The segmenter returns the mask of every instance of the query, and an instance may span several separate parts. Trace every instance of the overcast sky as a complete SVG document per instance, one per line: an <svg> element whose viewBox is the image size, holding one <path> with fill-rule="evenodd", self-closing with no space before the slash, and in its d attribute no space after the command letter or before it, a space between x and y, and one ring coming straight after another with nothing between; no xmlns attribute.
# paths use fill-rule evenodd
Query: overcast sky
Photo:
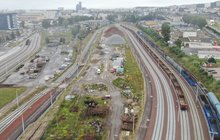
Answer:
<svg viewBox="0 0 220 140"><path fill-rule="evenodd" d="M161 6L178 5L183 4L202 3L212 2L216 0L81 0L83 7L92 8L130 8L138 6ZM0 0L0 9L9 9L7 10L16 9L55 9L59 7L63 7L67 9L75 9L75 5L80 1L78 0Z"/></svg>

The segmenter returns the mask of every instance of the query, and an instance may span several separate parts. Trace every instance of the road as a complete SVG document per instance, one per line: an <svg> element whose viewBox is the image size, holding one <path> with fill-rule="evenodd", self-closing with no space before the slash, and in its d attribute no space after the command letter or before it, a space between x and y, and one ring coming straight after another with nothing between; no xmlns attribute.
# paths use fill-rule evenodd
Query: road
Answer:
<svg viewBox="0 0 220 140"><path fill-rule="evenodd" d="M177 98L174 90L169 79L166 75L158 65L155 60L153 60L144 48L140 44L131 32L126 30L122 29L128 36L133 44L135 50L141 61L141 65L144 65L148 72L151 78L152 96L153 96L152 101L152 108L150 118L142 118L145 119L149 119L150 123L146 126L147 128L146 136L142 133L138 133L137 138L145 138L147 140L155 139L159 140L161 139L174 140L178 139L183 140L208 140L209 136L207 126L204 117L200 108L197 108L197 105L193 96L192 90L180 76L174 71L172 71L178 80L183 90L187 100L189 107L188 111L181 111L178 106ZM154 51L157 55L159 54ZM169 65L167 66L171 69Z"/></svg>
<svg viewBox="0 0 220 140"><path fill-rule="evenodd" d="M15 139L24 131L23 128L25 129L29 124L36 120L39 116L43 114L43 113L55 100L63 88L57 88L57 86L55 85L61 84L64 82L59 80L63 80L66 78L72 78L76 77L79 73L76 71L79 71L80 67L76 67L76 65L74 65L69 69L71 70L67 70L61 78L57 80L55 84L35 96L27 102L22 105L3 119L0 122L0 140L3 139ZM89 57L89 51L92 45L95 41L97 35L100 31L101 30L97 30L93 35L88 44L82 52L82 54L79 58L81 63L86 63Z"/></svg>
<svg viewBox="0 0 220 140"><path fill-rule="evenodd" d="M16 47L16 49L8 54L6 54L0 57L0 82L1 82L9 75L10 75L13 70L20 65L26 61L35 53L40 49L40 42L41 38L39 34L40 33L34 33L33 35L28 38L32 41L31 42L30 45L25 45L25 41L23 42L21 46Z"/></svg>

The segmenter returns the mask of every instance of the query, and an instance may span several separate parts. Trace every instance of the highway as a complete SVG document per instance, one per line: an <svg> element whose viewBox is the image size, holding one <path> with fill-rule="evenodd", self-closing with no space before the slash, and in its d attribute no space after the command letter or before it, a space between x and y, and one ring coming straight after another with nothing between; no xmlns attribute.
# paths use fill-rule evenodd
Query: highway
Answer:
<svg viewBox="0 0 220 140"><path fill-rule="evenodd" d="M7 139L16 139L24 130L29 124L35 121L38 117L42 115L44 111L48 109L51 104L56 100L56 98L59 94L64 89L63 86L58 86L63 84L63 82L71 82L65 79L68 78L72 78L76 77L79 73L77 72L81 70L81 67L79 67L79 64L86 63L87 60L88 62L89 55L89 51L91 48L97 37L97 34L101 32L98 29L93 35L87 45L82 52L81 56L79 58L80 60L78 64L75 64L71 67L59 78L53 83L51 87L48 88L40 93L36 94L31 100L25 103L18 108L16 110L12 112L0 121L0 140ZM69 83L64 83L67 84Z"/></svg>
<svg viewBox="0 0 220 140"><path fill-rule="evenodd" d="M144 66L147 70L149 74L151 79L152 93L152 108L150 118L142 118L145 119L149 119L149 122L147 126L147 130L146 135L142 133L138 133L137 138L144 138L144 136L146 140L162 140L160 139L169 140L177 140L175 139L184 140L206 140L210 139L207 127L206 122L203 115L201 110L195 102L195 98L192 94L192 90L180 76L167 64L167 66L173 73L177 79L181 86L184 92L189 108L187 111L181 111L178 102L175 92L175 90L172 85L168 77L158 65L156 61L152 59L145 48L140 44L132 33L129 30L121 29L126 33L133 44L136 54L140 60L140 65ZM154 49L154 53L160 58L160 57ZM150 45L145 42L148 46ZM162 60L165 64L167 63Z"/></svg>
<svg viewBox="0 0 220 140"><path fill-rule="evenodd" d="M40 33L36 33L29 37L29 38L31 41L30 45L25 45L25 41L23 42L21 46L16 47L11 53L7 54L4 55L0 57L0 82L2 82L6 77L10 75L10 73L14 70L20 65L26 61L34 54L40 49L40 42L41 38L39 34Z"/></svg>

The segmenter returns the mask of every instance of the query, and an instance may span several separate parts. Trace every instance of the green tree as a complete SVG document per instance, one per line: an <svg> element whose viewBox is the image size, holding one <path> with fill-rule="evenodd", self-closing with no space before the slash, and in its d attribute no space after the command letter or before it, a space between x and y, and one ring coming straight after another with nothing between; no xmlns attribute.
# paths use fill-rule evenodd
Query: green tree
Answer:
<svg viewBox="0 0 220 140"><path fill-rule="evenodd" d="M165 42L168 42L170 39L170 24L167 22L166 22L162 24L162 32L161 32L163 37L164 37Z"/></svg>
<svg viewBox="0 0 220 140"><path fill-rule="evenodd" d="M11 38L14 39L15 39L16 36L15 36L14 32L11 32Z"/></svg>
<svg viewBox="0 0 220 140"><path fill-rule="evenodd" d="M20 36L20 33L18 29L16 32L16 36Z"/></svg>
<svg viewBox="0 0 220 140"><path fill-rule="evenodd" d="M216 63L216 62L215 58L211 57L208 59L208 63Z"/></svg>
<svg viewBox="0 0 220 140"><path fill-rule="evenodd" d="M73 27L71 32L73 36L73 37L77 37L75 36L79 33L80 29L80 25L76 25L75 27L74 25L74 29Z"/></svg>
<svg viewBox="0 0 220 140"><path fill-rule="evenodd" d="M51 41L50 40L47 36L45 39L46 44L47 44Z"/></svg>
<svg viewBox="0 0 220 140"><path fill-rule="evenodd" d="M199 28L203 28L207 23L206 19L204 17L197 15L185 14L185 16L184 14L182 18L185 23L192 24L198 26Z"/></svg>
<svg viewBox="0 0 220 140"><path fill-rule="evenodd" d="M58 20L58 24L59 26L63 25L63 23L65 19L63 17L59 17Z"/></svg>
<svg viewBox="0 0 220 140"><path fill-rule="evenodd" d="M68 21L67 19L63 21L63 25L64 25L66 29L69 24L69 19Z"/></svg>
<svg viewBox="0 0 220 140"><path fill-rule="evenodd" d="M177 46L177 47L181 48L182 42L180 39L177 39L175 43Z"/></svg>
<svg viewBox="0 0 220 140"><path fill-rule="evenodd" d="M47 28L48 28L52 25L50 25L50 20L46 19L42 21L42 27Z"/></svg>
<svg viewBox="0 0 220 140"><path fill-rule="evenodd" d="M114 22L118 16L116 15L109 15L106 17L109 21Z"/></svg>
<svg viewBox="0 0 220 140"><path fill-rule="evenodd" d="M66 40L65 38L60 38L60 43L65 44Z"/></svg>
<svg viewBox="0 0 220 140"><path fill-rule="evenodd" d="M0 44L4 42L2 38L0 38Z"/></svg>
<svg viewBox="0 0 220 140"><path fill-rule="evenodd" d="M135 23L138 19L138 17L137 17L133 14L130 13L125 15L124 14L123 21Z"/></svg>
<svg viewBox="0 0 220 140"><path fill-rule="evenodd" d="M25 22L23 21L21 21L20 26L21 28L25 28Z"/></svg>

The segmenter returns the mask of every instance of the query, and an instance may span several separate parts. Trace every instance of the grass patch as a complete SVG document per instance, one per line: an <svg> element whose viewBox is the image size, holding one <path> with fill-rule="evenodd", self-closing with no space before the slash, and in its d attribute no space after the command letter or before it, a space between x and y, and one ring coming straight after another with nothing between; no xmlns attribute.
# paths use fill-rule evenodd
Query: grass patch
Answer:
<svg viewBox="0 0 220 140"><path fill-rule="evenodd" d="M41 33L41 42L40 43L41 47L47 46L46 45L46 40L45 40L47 36L48 38L49 34L47 30L42 30Z"/></svg>
<svg viewBox="0 0 220 140"><path fill-rule="evenodd" d="M0 88L0 108L2 108L2 107L16 98L16 90L18 95L19 95L25 91L27 89L24 87L12 87L10 88Z"/></svg>
<svg viewBox="0 0 220 140"><path fill-rule="evenodd" d="M131 50L126 48L125 51L126 60L125 65L125 81L132 89L133 94L136 96L141 98L144 95L142 95L144 88L144 82L142 74L134 57Z"/></svg>
<svg viewBox="0 0 220 140"><path fill-rule="evenodd" d="M119 88L124 89L127 85L128 87L128 85L125 80L126 79L120 77L114 80L113 81L113 85L114 85Z"/></svg>
<svg viewBox="0 0 220 140"><path fill-rule="evenodd" d="M217 23L213 25L215 28L220 29L220 23Z"/></svg>
<svg viewBox="0 0 220 140"><path fill-rule="evenodd" d="M216 60L216 66L219 67L220 67L220 60Z"/></svg>
<svg viewBox="0 0 220 140"><path fill-rule="evenodd" d="M105 140L106 136L107 132L106 134L107 129L103 126L104 131L100 134L103 134L101 135L96 134L95 129L90 123L96 120L98 120L104 124L105 120L105 118L97 117L85 117L82 115L84 112L86 108L84 101L88 100L89 99L95 100L100 106L104 104L103 100L99 98L92 98L88 96L86 97L81 97L77 96L71 101L64 101L61 105L59 110L53 121L50 123L49 127L44 135L42 139L44 140L63 139L82 139L82 137L88 134L94 134L97 138L101 140Z"/></svg>
<svg viewBox="0 0 220 140"><path fill-rule="evenodd" d="M83 85L83 88L87 91L91 90L102 91L108 91L108 87L104 84L85 84L87 85Z"/></svg>
<svg viewBox="0 0 220 140"><path fill-rule="evenodd" d="M125 67L124 76L122 77L118 77L117 79L113 80L113 85L114 85L119 88L123 90L130 89L132 93L132 97L137 97L142 100L143 96L144 88L144 82L142 74L139 68L135 58L134 57L131 50L129 48L125 47L125 60L124 69Z"/></svg>

